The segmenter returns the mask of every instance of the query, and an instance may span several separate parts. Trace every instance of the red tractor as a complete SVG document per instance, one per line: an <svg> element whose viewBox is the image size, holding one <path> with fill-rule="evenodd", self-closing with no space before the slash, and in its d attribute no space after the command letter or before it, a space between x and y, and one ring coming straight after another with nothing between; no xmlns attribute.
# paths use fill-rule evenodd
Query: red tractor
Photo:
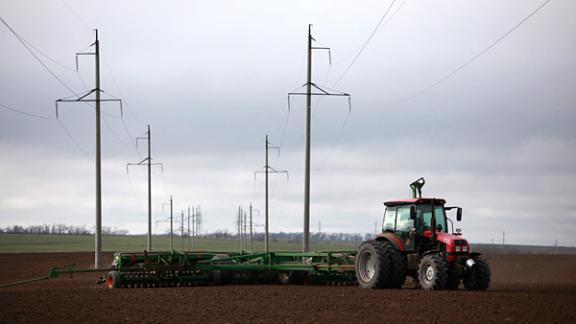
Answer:
<svg viewBox="0 0 576 324"><path fill-rule="evenodd" d="M363 242L358 251L355 262L356 274L359 285L364 288L400 288L404 283L407 276L412 276L417 287L428 290L457 289L462 281L466 290L485 290L489 287L491 274L488 263L480 257L480 253L471 252L469 242L462 237L459 228L454 233L452 220L446 216L446 211L456 208L456 220L460 221L462 217L462 207L445 207L446 201L442 199L421 197L421 190L425 182L422 177L411 184L412 199L385 202L386 209L384 214L383 231L372 240ZM449 223L452 229L450 234L448 227Z"/></svg>

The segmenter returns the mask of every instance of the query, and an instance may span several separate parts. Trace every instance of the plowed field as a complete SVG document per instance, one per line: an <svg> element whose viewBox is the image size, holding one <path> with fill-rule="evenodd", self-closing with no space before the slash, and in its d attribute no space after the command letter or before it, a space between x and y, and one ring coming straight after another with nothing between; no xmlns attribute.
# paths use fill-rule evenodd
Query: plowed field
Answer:
<svg viewBox="0 0 576 324"><path fill-rule="evenodd" d="M448 291L429 292L407 288L400 290L366 290L353 286L304 286L240 285L215 287L124 289L110 290L95 285L96 275L86 274L43 281L32 284L0 289L0 323L41 323L144 322L148 323L171 322L198 322L243 323L249 322L278 323L324 322L329 323L372 322L479 323L496 322L519 323L553 322L576 323L576 256L560 255L500 255L487 257L493 272L491 288L486 292ZM44 276L52 266L76 263L78 268L89 268L94 259L91 253L31 253L27 254L0 254L0 284ZM109 264L112 255L106 254L105 262Z"/></svg>

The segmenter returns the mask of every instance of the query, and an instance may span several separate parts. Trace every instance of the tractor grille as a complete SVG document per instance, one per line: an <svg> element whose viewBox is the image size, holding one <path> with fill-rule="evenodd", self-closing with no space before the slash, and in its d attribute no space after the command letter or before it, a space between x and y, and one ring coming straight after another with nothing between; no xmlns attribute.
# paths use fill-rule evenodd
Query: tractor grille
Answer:
<svg viewBox="0 0 576 324"><path fill-rule="evenodd" d="M467 256L469 253L469 246L466 240L455 240L454 242L456 247L456 251L454 253L455 256Z"/></svg>

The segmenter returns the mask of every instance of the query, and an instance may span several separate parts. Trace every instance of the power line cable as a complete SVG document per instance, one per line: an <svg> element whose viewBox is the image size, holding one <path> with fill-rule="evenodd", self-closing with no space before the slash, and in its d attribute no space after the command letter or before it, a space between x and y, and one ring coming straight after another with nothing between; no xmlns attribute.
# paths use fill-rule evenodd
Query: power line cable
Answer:
<svg viewBox="0 0 576 324"><path fill-rule="evenodd" d="M419 91L399 101L401 102L408 100L413 99L427 92L452 77L456 74L461 71L484 55L518 28L548 4L552 0L547 0L539 6L527 16L509 30L502 35L477 54L440 79L430 85Z"/></svg>
<svg viewBox="0 0 576 324"><path fill-rule="evenodd" d="M383 24L387 24L400 10L405 4L408 0L404 0L396 9L385 23L384 22L394 4L396 0L393 0L388 7L380 20L372 32L362 46L354 58L345 70L333 85L334 88L343 78L349 71L358 59L369 43L376 33L381 27ZM322 162L316 171L316 174L320 172L332 155L336 147L339 143L351 116L349 111L344 121L341 125L338 131L336 139L332 145L328 154Z"/></svg>
<svg viewBox="0 0 576 324"><path fill-rule="evenodd" d="M93 163L95 163L94 159L83 149L79 143L72 135L69 131L64 125L60 119L56 119L60 126L64 131L80 152L89 160Z"/></svg>
<svg viewBox="0 0 576 324"><path fill-rule="evenodd" d="M26 112L21 110L10 107L3 104L0 104L0 107L11 111L17 113L30 117L35 118L49 120L53 120L57 118L52 117L44 116Z"/></svg>
<svg viewBox="0 0 576 324"><path fill-rule="evenodd" d="M349 65L336 81L333 86L336 86L348 72L358 59L369 43L379 29L382 24L390 11L396 0L393 0L387 8L384 14L365 42L364 43L352 61Z"/></svg>
<svg viewBox="0 0 576 324"><path fill-rule="evenodd" d="M6 22L2 16L0 16L0 20L9 30L17 39L28 51L54 78L63 86L72 93L76 95L79 95L73 90L61 79L45 64L27 44L27 41L26 41Z"/></svg>
<svg viewBox="0 0 576 324"><path fill-rule="evenodd" d="M335 141L331 147L330 151L326 157L322 162L316 171L316 173L319 173L330 158L332 155L341 138L346 127L350 119L351 113L350 111L349 111L342 125L339 130Z"/></svg>
<svg viewBox="0 0 576 324"><path fill-rule="evenodd" d="M63 0L61 0L62 3L70 12L83 26L85 29L90 30L90 28L82 18L77 14L75 10L74 10Z"/></svg>
<svg viewBox="0 0 576 324"><path fill-rule="evenodd" d="M67 70L74 72L76 72L76 69L68 66L58 61L45 53L36 47L25 39L22 38L23 41L29 46L41 55L53 63Z"/></svg>

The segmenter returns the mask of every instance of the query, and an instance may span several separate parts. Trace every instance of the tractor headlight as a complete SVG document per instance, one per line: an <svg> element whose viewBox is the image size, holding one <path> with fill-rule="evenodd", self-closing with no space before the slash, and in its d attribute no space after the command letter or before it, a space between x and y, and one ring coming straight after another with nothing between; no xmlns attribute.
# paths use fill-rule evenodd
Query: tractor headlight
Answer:
<svg viewBox="0 0 576 324"><path fill-rule="evenodd" d="M463 252L467 252L468 250L468 246L464 245L463 247L462 245L462 250Z"/></svg>
<svg viewBox="0 0 576 324"><path fill-rule="evenodd" d="M461 247L458 245L455 246L455 251L458 252L462 251L461 250Z"/></svg>

